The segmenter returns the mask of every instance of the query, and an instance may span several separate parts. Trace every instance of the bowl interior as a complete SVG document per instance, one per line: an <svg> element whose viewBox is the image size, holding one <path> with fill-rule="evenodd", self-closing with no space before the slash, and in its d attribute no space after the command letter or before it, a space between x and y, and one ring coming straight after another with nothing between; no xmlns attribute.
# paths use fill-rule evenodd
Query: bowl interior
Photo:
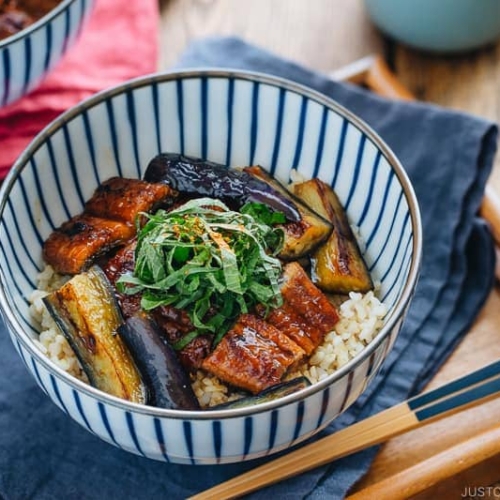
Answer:
<svg viewBox="0 0 500 500"><path fill-rule="evenodd" d="M388 322L406 305L414 285L418 256L419 222L414 195L406 176L392 154L363 123L328 99L294 84L260 75L211 71L159 75L136 80L120 88L99 94L62 116L40 134L20 158L2 188L0 230L0 266L2 285L0 301L5 316L23 343L29 344L29 336L37 335L39 327L29 315L29 296L37 286L37 275L44 267L41 250L44 239L61 223L79 212L98 184L112 176L140 177L152 157L161 151L173 151L202 157L233 166L260 164L282 181L288 182L293 168L306 178L318 177L333 186L344 205L352 224L357 227L365 248L365 258L375 280L380 282L379 296L389 307Z"/></svg>

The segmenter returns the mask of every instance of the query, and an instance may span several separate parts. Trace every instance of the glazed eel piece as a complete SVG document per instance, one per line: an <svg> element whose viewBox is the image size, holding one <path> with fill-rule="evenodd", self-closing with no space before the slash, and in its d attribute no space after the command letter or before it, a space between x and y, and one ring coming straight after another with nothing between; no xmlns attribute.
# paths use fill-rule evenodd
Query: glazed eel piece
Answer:
<svg viewBox="0 0 500 500"><path fill-rule="evenodd" d="M222 339L214 350L203 362L203 368L231 385L244 389L256 394L269 387L279 383L286 372L304 357L304 350L283 332L264 320L252 314L242 314L231 329Z"/></svg>
<svg viewBox="0 0 500 500"><path fill-rule="evenodd" d="M338 313L325 295L313 284L300 264L293 262L284 266L284 282L281 289L285 305L277 309L271 310L267 317L260 309L261 318L248 314L242 315L231 329L203 362L202 367L227 383L247 390L255 394L280 382L285 374L306 356L310 355L323 340L326 334L333 329L338 320Z"/></svg>
<svg viewBox="0 0 500 500"><path fill-rule="evenodd" d="M112 177L98 186L93 195L85 204L83 212L66 221L51 234L44 243L43 254L45 261L53 267L56 272L63 274L77 274L89 268L99 257L115 247L124 244L136 235L136 217L142 212L149 212L162 205L171 203L177 196L177 192L165 184L157 184L146 182L142 180L117 177Z"/></svg>

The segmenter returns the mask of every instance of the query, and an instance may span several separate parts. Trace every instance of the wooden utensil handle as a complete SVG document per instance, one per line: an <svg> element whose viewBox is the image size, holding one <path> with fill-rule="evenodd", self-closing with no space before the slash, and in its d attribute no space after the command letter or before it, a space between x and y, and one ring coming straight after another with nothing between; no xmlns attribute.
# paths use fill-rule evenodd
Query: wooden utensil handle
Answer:
<svg viewBox="0 0 500 500"><path fill-rule="evenodd" d="M347 500L360 500L378 498L390 498L394 500L404 500L424 491L438 483L451 477L498 454L498 443L500 439L500 424L487 430L424 460L403 471L371 485L347 497Z"/></svg>
<svg viewBox="0 0 500 500"><path fill-rule="evenodd" d="M386 63L381 57L378 56L374 58L373 63L366 75L365 84L371 89L378 94L390 98L405 100L416 100L415 96L401 83L390 69Z"/></svg>

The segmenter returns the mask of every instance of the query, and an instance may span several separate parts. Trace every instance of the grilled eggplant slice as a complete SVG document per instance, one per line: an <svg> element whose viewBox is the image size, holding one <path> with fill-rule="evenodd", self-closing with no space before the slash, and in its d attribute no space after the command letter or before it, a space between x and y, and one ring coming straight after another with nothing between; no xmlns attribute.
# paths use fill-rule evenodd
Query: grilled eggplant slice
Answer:
<svg viewBox="0 0 500 500"><path fill-rule="evenodd" d="M240 170L230 169L226 166L198 158L183 155L175 153L162 153L153 158L147 167L144 177L146 181L156 183L164 183L180 192L200 196L206 196L221 199L234 208L239 208L248 202L253 202L265 204L274 211L282 212L288 220L297 222L302 217L293 201L268 183L261 180Z"/></svg>
<svg viewBox="0 0 500 500"><path fill-rule="evenodd" d="M229 409L233 409L251 406L268 402L288 395L310 386L311 382L305 377L301 376L285 382L272 386L258 394L253 396L244 397L236 400L220 404L209 408L210 410Z"/></svg>
<svg viewBox="0 0 500 500"><path fill-rule="evenodd" d="M101 390L118 397L138 403L145 403L147 394L139 372L128 350L116 332L122 321L122 317L106 277L100 268L94 266L86 272L76 275L59 289L44 298L45 305L73 349L92 385Z"/></svg>
<svg viewBox="0 0 500 500"><path fill-rule="evenodd" d="M281 226L285 232L284 244L279 257L285 260L296 260L308 254L328 238L332 230L332 226L328 219L315 212L305 203L297 197L296 197L277 180L275 179L259 166L244 167L244 171L266 182L284 196L289 198L297 207L300 213L301 217L299 221L286 223Z"/></svg>
<svg viewBox="0 0 500 500"><path fill-rule="evenodd" d="M315 284L324 291L341 294L346 294L352 291L364 293L374 288L372 279L360 251L357 241L349 224L345 211L336 194L330 186L318 179L314 179L293 185L293 193L333 224L333 230L326 243L317 249L311 256L311 275Z"/></svg>
<svg viewBox="0 0 500 500"><path fill-rule="evenodd" d="M150 397L148 404L159 407L172 409L193 410L200 409L198 401L192 388L188 374L181 365L173 348L169 345L160 329L152 319L144 313L140 312L128 319L119 329L119 334L132 353L143 378L147 385Z"/></svg>

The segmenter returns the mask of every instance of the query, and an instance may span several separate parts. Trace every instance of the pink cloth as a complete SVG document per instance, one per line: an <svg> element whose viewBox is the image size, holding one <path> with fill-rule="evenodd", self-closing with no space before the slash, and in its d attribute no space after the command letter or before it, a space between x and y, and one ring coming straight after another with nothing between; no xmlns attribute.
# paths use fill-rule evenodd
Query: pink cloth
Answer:
<svg viewBox="0 0 500 500"><path fill-rule="evenodd" d="M0 109L0 179L4 178L18 156L39 131L64 111L86 98L97 92L134 77L154 72L157 66L159 9L157 0L97 0L94 10L78 41L70 48L61 62L48 76L38 88L20 100L6 107Z"/></svg>

